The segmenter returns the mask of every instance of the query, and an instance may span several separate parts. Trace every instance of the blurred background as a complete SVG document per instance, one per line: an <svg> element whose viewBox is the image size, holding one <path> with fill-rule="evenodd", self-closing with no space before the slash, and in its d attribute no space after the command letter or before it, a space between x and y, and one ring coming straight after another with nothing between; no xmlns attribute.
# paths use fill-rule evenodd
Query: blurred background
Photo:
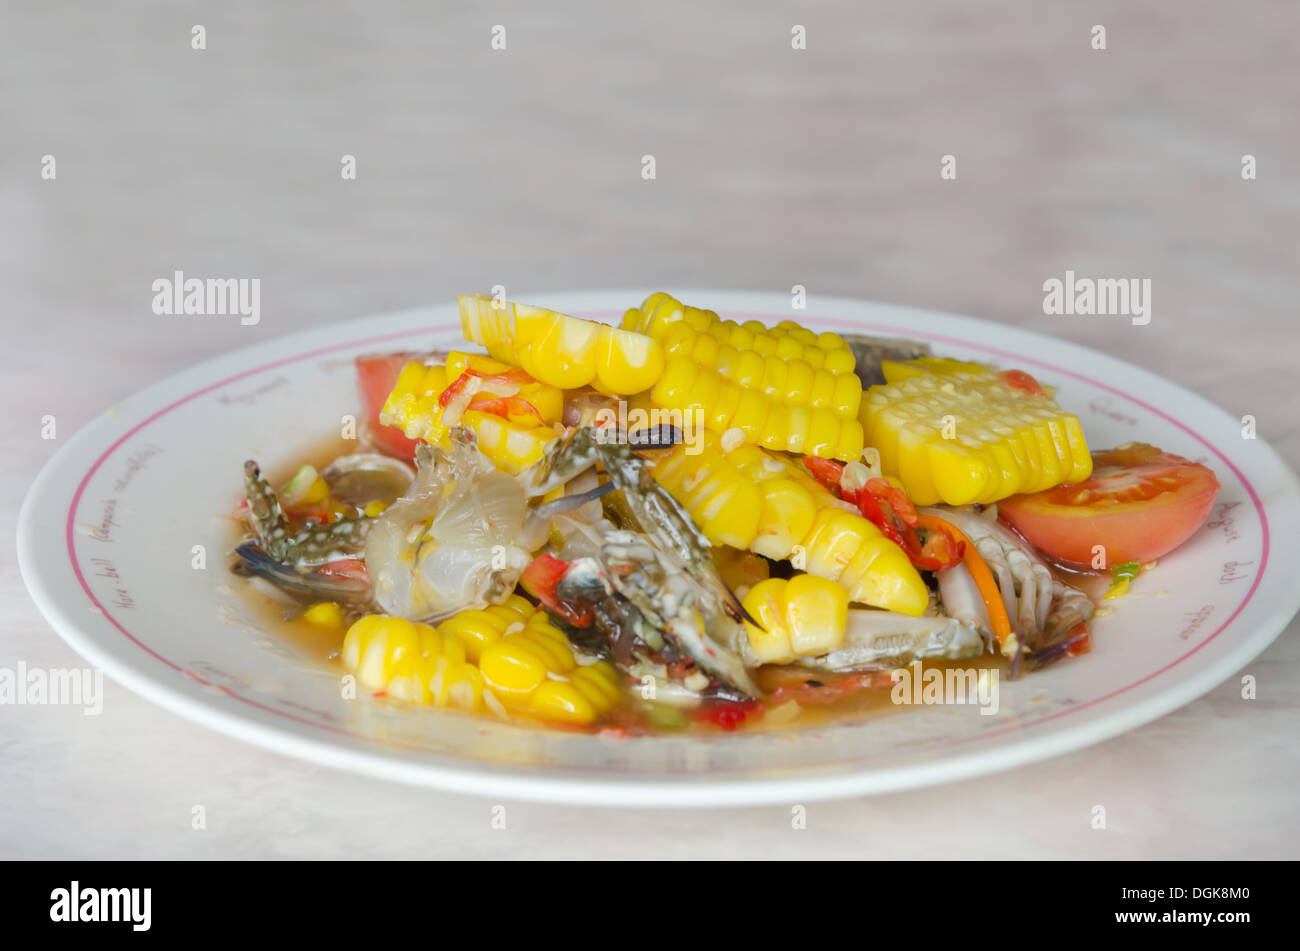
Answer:
<svg viewBox="0 0 1300 951"><path fill-rule="evenodd" d="M62 437L135 390L203 358L318 324L433 302L503 284L514 294L609 287L718 288L855 296L948 310L1064 336L1128 359L1201 393L1233 414L1255 414L1260 435L1300 466L1300 431L1295 422L1297 251L1300 246L1300 5L1282 0L1245 5L1203 0L890 4L849 0L724 3L404 3L128 2L93 4L4 1L0 49L0 284L4 289L3 393L0 527L12 539L17 506L31 479L59 444L39 439L39 417L56 414ZM1151 278L1152 323L1043 316L1043 282L1070 269L1091 276ZM179 269L190 276L260 277L262 322L155 316L150 283ZM199 773L216 757L308 777L313 772L186 725L111 686L128 729L159 719ZM72 662L29 603L11 558L0 560L0 603L9 616L4 658ZM1187 712L1067 761L1114 758ZM49 744L66 741L52 725L22 740L32 761L47 765ZM1300 654L1283 638L1268 653L1294 678ZM961 785L996 798L1003 776ZM956 157L956 180L940 178L942 156ZM342 156L356 156L356 180L341 178ZM1256 156L1257 179L1242 180L1245 154ZM642 180L642 156L655 156L656 179ZM794 26L806 29L806 50L791 49ZM45 155L55 156L57 179L42 180ZM193 26L204 27L206 50L192 49ZM1106 50L1093 50L1095 25L1105 26ZM505 50L491 48L495 25L505 27ZM1166 828L1169 848L1180 848L1176 822ZM1061 766L1032 766L1045 783Z"/></svg>

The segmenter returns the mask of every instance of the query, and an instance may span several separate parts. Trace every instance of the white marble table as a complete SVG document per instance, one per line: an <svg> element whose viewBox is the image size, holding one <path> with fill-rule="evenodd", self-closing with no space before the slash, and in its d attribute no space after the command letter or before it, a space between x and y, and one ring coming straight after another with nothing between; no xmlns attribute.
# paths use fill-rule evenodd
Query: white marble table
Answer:
<svg viewBox="0 0 1300 951"><path fill-rule="evenodd" d="M298 15L247 0L220 4L7 4L0 39L0 281L4 327L0 532L10 539L27 484L59 444L39 438L40 417L53 413L64 436L134 389L205 357L318 323L436 300L496 284L541 290L639 285L809 291L901 301L1057 332L1157 371L1236 413L1249 414L1293 467L1300 459L1295 407L1300 73L1291 47L1300 14L1295 4L1158 4L929 3L907 11L834 0L792 12L773 2L708 6L665 0L636 13L611 5L505 3L416 15L419 4L323 2ZM1002 775L916 792L810 806L807 830L792 831L785 808L670 813L510 805L506 832L490 828L490 803L337 774L247 747L172 716L110 683L101 717L62 708L0 707L0 856L51 857L1225 857L1296 857L1300 647L1296 623L1252 665L1260 699L1244 704L1233 680L1163 720L1093 748ZM1042 282L1066 271L1153 279L1153 323L1057 322L1041 315ZM262 320L169 319L150 312L150 282L175 270L262 278ZM77 666L26 595L10 548L0 556L0 665ZM1094 803L1106 804L1110 828L1093 832L1087 819ZM1092 25L1107 26L1107 51L1089 49ZM957 180L940 180L942 155L957 156ZM789 48L793 24L807 27L807 50ZM1241 179L1243 154L1256 155L1258 179ZM507 50L489 48L494 24L506 26ZM190 49L192 25L206 26L206 50ZM357 180L340 178L343 155L357 157ZM191 829L192 806L206 807L207 830ZM57 179L41 180L42 156L55 156ZM641 179L644 154L656 156L656 180Z"/></svg>

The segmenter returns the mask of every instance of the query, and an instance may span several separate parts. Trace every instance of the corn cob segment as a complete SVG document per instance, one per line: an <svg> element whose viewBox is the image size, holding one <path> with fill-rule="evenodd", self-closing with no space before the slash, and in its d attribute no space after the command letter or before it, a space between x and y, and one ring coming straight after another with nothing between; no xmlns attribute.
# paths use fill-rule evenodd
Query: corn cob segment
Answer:
<svg viewBox="0 0 1300 951"><path fill-rule="evenodd" d="M759 390L744 387L707 368L699 366L693 359L679 355L669 358L665 371L651 392L651 401L661 408L689 413L699 410L706 428L718 433L739 428L747 441L772 449L813 455L847 461L858 459L863 447L862 429L858 420L842 418L830 410L783 404Z"/></svg>
<svg viewBox="0 0 1300 951"><path fill-rule="evenodd" d="M380 414L380 421L386 425L398 426L408 438L421 440L443 447L448 446L448 428L444 423L440 398L448 387L465 372L465 366L486 358L469 356L467 362L453 366L451 359L467 357L453 352L449 357L449 366L428 366L418 363L408 364L402 371ZM540 459L547 444L557 437L553 426L538 423L531 413L514 417L533 422L518 422L510 417L468 408L462 413L460 422L475 432L479 449L500 469L515 475ZM549 413L557 417L562 408L563 396L556 388L531 382L520 387L519 396L528 400L545 416Z"/></svg>
<svg viewBox="0 0 1300 951"><path fill-rule="evenodd" d="M612 710L621 701L622 693L619 678L613 667L604 661L581 665L565 634L549 622L544 612L535 612L521 628L484 649L479 666L488 686L507 707L527 712L551 722L590 723Z"/></svg>
<svg viewBox="0 0 1300 951"><path fill-rule="evenodd" d="M343 662L363 686L410 702L475 711L491 708L526 713L551 722L589 724L613 709L622 699L621 684L613 667L604 661L582 664L564 633L521 596L512 595L504 603L487 609L462 612L435 628L393 617L369 614L352 624L344 638Z"/></svg>
<svg viewBox="0 0 1300 951"><path fill-rule="evenodd" d="M815 369L823 369L832 374L851 373L854 368L854 359L844 340L834 333L817 334L791 321L785 321L771 329L757 321L737 322L723 319L715 312L685 305L666 293L660 292L648 296L639 308L629 309L624 315L622 329L639 332L666 343L670 331L678 334L677 345L691 353L701 338L712 338L714 345L699 343L701 351L697 358L726 347L739 351L749 351L762 356L775 356L785 361L799 359Z"/></svg>
<svg viewBox="0 0 1300 951"><path fill-rule="evenodd" d="M649 336L540 308L498 301L488 295L466 295L458 298L463 333L466 339L485 347L494 358L524 370L541 382L566 390L590 386L608 394L631 395L650 388L663 372L664 357L661 345Z"/></svg>
<svg viewBox="0 0 1300 951"><path fill-rule="evenodd" d="M622 327L644 333L662 343L666 357L686 357L699 366L717 371L719 375L744 389L755 389L779 404L829 410L842 417L855 420L859 410L862 392L860 379L852 372L855 360L843 340L834 334L817 334L789 321L770 329L755 320L742 324L720 319L716 313L685 306L664 293L650 296L640 309L631 309L625 314Z"/></svg>
<svg viewBox="0 0 1300 951"><path fill-rule="evenodd" d="M869 522L792 463L755 445L745 444L725 453L716 437L709 436L696 454L683 444L662 455L653 470L655 478L684 507L711 543L749 550L775 560L793 559L799 569L842 585L851 600L911 615L920 615L930 603L927 588L904 551Z"/></svg>
<svg viewBox="0 0 1300 951"><path fill-rule="evenodd" d="M368 615L353 623L344 638L343 662L363 686L411 702L476 711L484 709L482 674L473 664L467 662L464 644L453 635L443 633L427 624L415 624L404 619L379 615Z"/></svg>
<svg viewBox="0 0 1300 951"><path fill-rule="evenodd" d="M762 628L745 621L745 628L752 654L761 663L786 664L801 657L819 656L838 649L843 643L847 627L848 595L839 584L807 573L788 580L775 578L763 581L754 586L743 600L743 606Z"/></svg>
<svg viewBox="0 0 1300 951"><path fill-rule="evenodd" d="M931 372L924 371L869 390L863 401L861 415L866 442L878 449L884 472L900 479L912 500L919 505L980 503L989 504L1017 493L1041 491L1059 484L1082 481L1091 474L1092 461L1079 421L1073 414L1065 413L1050 395L1025 392L986 372Z"/></svg>

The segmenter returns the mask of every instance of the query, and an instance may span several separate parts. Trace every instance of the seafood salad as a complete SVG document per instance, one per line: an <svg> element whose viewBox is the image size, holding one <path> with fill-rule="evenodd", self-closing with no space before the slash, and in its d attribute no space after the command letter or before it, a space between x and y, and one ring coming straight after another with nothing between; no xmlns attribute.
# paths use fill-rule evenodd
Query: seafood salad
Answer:
<svg viewBox="0 0 1300 951"><path fill-rule="evenodd" d="M1024 371L934 355L922 342L813 331L793 321L739 323L657 292L612 325L482 295L459 298L464 350L363 356L356 361L364 424L358 442L323 466L303 465L277 489L254 459L245 461L233 571L276 597L285 620L311 626L365 695L560 728L636 734L783 726L845 715L889 694L896 669L909 664L997 666L1012 678L1090 651L1093 613L1201 527L1220 487L1210 468L1142 443L1096 450L1046 382Z"/></svg>

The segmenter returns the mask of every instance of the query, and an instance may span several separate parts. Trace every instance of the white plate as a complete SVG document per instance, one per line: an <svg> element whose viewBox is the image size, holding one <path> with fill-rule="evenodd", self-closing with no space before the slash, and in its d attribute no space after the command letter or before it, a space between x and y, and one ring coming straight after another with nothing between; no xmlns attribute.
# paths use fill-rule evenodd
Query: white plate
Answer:
<svg viewBox="0 0 1300 951"><path fill-rule="evenodd" d="M340 417L357 411L352 365L354 354L460 343L454 305L347 322L267 342L180 373L115 406L73 438L43 470L24 502L18 536L23 577L46 618L72 647L118 682L165 707L234 737L330 766L411 783L484 795L600 804L701 805L785 802L896 790L992 772L1093 744L1166 714L1227 679L1270 643L1300 606L1300 490L1295 476L1262 440L1243 439L1241 423L1197 396L1133 366L1062 341L968 318L840 299L810 299L806 311L792 313L786 295L691 292L686 299L738 319L779 320L793 316L812 327L914 337L931 342L939 353L1025 367L1056 387L1059 402L1079 415L1094 448L1141 440L1211 465L1224 485L1207 528L1138 582L1114 615L1095 622L1093 652L1002 686L999 714L983 717L975 706L921 707L881 719L799 732L613 739L524 728L444 711L402 708L370 699L342 700L336 672L261 632L228 584L227 529L220 518L239 496L243 459L278 467L338 430ZM644 297L643 292L593 292L520 298L607 321ZM192 568L194 545L207 547L207 570Z"/></svg>

